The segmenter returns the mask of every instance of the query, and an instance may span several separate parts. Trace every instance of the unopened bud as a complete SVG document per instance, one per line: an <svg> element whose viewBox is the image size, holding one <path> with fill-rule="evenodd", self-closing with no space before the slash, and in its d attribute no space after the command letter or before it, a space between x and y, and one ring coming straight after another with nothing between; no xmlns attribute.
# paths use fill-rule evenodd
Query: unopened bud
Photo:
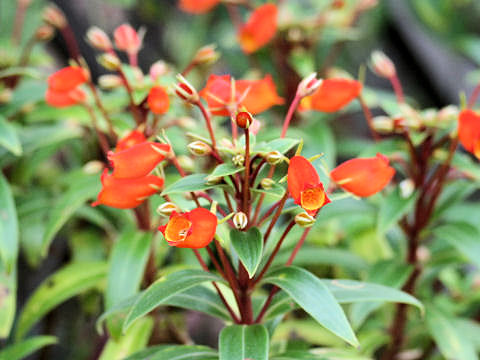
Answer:
<svg viewBox="0 0 480 360"><path fill-rule="evenodd" d="M208 176L207 179L207 185L214 185L218 184L222 181L223 177L219 176Z"/></svg>
<svg viewBox="0 0 480 360"><path fill-rule="evenodd" d="M194 162L189 156L181 155L177 157L178 162L182 168L186 171L192 172L193 171L195 166Z"/></svg>
<svg viewBox="0 0 480 360"><path fill-rule="evenodd" d="M415 185L412 179L408 178L403 180L399 183L400 194L402 198L409 198L413 193L415 189Z"/></svg>
<svg viewBox="0 0 480 360"><path fill-rule="evenodd" d="M117 49L124 51L129 54L137 54L142 46L145 30L141 28L138 32L129 24L122 24L115 29L114 34L114 39Z"/></svg>
<svg viewBox="0 0 480 360"><path fill-rule="evenodd" d="M103 162L96 160L92 160L94 161L90 161L85 164L82 169L85 174L91 175L99 173L103 170L105 166Z"/></svg>
<svg viewBox="0 0 480 360"><path fill-rule="evenodd" d="M99 27L93 26L87 31L86 36L88 43L93 47L99 50L106 51L110 51L113 47L110 39L108 35L101 29Z"/></svg>
<svg viewBox="0 0 480 360"><path fill-rule="evenodd" d="M253 121L253 116L248 112L246 111L242 111L238 113L236 117L236 123L239 127L244 129L248 129L250 125L251 125Z"/></svg>
<svg viewBox="0 0 480 360"><path fill-rule="evenodd" d="M269 165L276 165L283 161L284 157L283 156L279 151L275 150L276 151L272 151L266 154L265 158Z"/></svg>
<svg viewBox="0 0 480 360"><path fill-rule="evenodd" d="M232 159L233 164L238 167L240 167L244 165L245 159L244 155L238 154L239 155L235 155Z"/></svg>
<svg viewBox="0 0 480 360"><path fill-rule="evenodd" d="M178 126L184 129L190 130L196 128L197 124L197 122L193 119L190 117L184 116L182 117L181 117L177 120Z"/></svg>
<svg viewBox="0 0 480 360"><path fill-rule="evenodd" d="M57 7L56 6L51 4L43 11L42 17L45 22L50 25L56 28L60 29L64 28L67 24L67 21L65 17L63 12Z"/></svg>
<svg viewBox="0 0 480 360"><path fill-rule="evenodd" d="M421 263L425 263L430 259L431 255L430 251L427 247L422 245L423 246L419 246L416 252L416 256L419 262Z"/></svg>
<svg viewBox="0 0 480 360"><path fill-rule="evenodd" d="M198 102L200 98L195 88L180 74L179 75L178 73L177 78L180 82L175 85L175 90L177 95L184 100L190 103L194 104Z"/></svg>
<svg viewBox="0 0 480 360"><path fill-rule="evenodd" d="M313 226L315 222L315 218L307 213L305 212L304 212L297 214L295 217L295 223L301 227L307 228Z"/></svg>
<svg viewBox="0 0 480 360"><path fill-rule="evenodd" d="M316 77L317 73L313 73L303 79L299 84L297 90L297 96L304 97L311 95L320 87L323 81L322 79L317 79Z"/></svg>
<svg viewBox="0 0 480 360"><path fill-rule="evenodd" d="M35 39L38 41L46 41L50 40L53 37L55 30L51 25L43 25L39 27L38 27L35 33Z"/></svg>
<svg viewBox="0 0 480 360"><path fill-rule="evenodd" d="M211 44L203 47L198 50L193 59L192 62L196 64L210 64L215 62L220 56L220 55L216 50L216 46L215 44Z"/></svg>
<svg viewBox="0 0 480 360"><path fill-rule="evenodd" d="M174 212L180 212L180 210L177 205L171 202L167 202L158 206L158 207L156 210L157 214L158 214L161 216L168 217Z"/></svg>
<svg viewBox="0 0 480 360"><path fill-rule="evenodd" d="M458 116L459 110L457 106L453 105L449 105L439 110L437 114L438 121L442 122L446 122L456 120Z"/></svg>
<svg viewBox="0 0 480 360"><path fill-rule="evenodd" d="M394 120L387 116L377 116L372 119L372 123L374 130L380 133L385 134L391 133L394 129Z"/></svg>
<svg viewBox="0 0 480 360"><path fill-rule="evenodd" d="M381 51L376 50L372 52L371 59L372 67L374 72L379 76L389 79L396 75L396 70L395 66L391 60Z"/></svg>
<svg viewBox="0 0 480 360"><path fill-rule="evenodd" d="M362 11L366 11L378 5L378 0L360 0L360 1L357 6L357 11L364 12Z"/></svg>
<svg viewBox="0 0 480 360"><path fill-rule="evenodd" d="M119 87L123 85L123 81L121 77L113 74L104 74L106 75L101 75L98 80L98 83L101 88L106 89L114 89Z"/></svg>
<svg viewBox="0 0 480 360"><path fill-rule="evenodd" d="M0 90L0 104L5 104L10 102L13 96L13 94L12 90L8 88L3 88L5 89Z"/></svg>
<svg viewBox="0 0 480 360"><path fill-rule="evenodd" d="M266 190L270 190L273 186L275 183L275 181L270 178L265 178L261 180L260 184L262 188L262 189Z"/></svg>
<svg viewBox="0 0 480 360"><path fill-rule="evenodd" d="M164 61L160 60L151 65L149 72L149 74L151 78L154 82L158 80L158 78L164 75L169 72L168 66Z"/></svg>
<svg viewBox="0 0 480 360"><path fill-rule="evenodd" d="M201 141L195 141L187 145L189 150L193 155L200 156L205 156L210 154L212 150L210 146L205 143Z"/></svg>
<svg viewBox="0 0 480 360"><path fill-rule="evenodd" d="M236 229L241 230L245 229L248 224L248 218L246 214L242 212L237 212L233 217L233 223Z"/></svg>
<svg viewBox="0 0 480 360"><path fill-rule="evenodd" d="M121 65L121 61L120 60L116 55L108 53L104 53L97 58L98 63L100 64L107 69L110 70L114 71L119 69Z"/></svg>

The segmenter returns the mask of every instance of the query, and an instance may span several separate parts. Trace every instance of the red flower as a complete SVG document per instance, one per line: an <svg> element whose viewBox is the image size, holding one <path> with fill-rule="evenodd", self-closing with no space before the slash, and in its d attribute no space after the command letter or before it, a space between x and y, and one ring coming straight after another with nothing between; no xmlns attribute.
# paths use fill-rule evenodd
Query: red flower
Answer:
<svg viewBox="0 0 480 360"><path fill-rule="evenodd" d="M219 0L180 0L179 2L179 6L182 10L186 12L200 14L198 13L203 13L207 12L214 7L221 1Z"/></svg>
<svg viewBox="0 0 480 360"><path fill-rule="evenodd" d="M137 54L141 46L142 41L135 30L128 24L123 24L115 29L114 34L114 39L117 49L124 51L129 54Z"/></svg>
<svg viewBox="0 0 480 360"><path fill-rule="evenodd" d="M75 89L80 85L84 83L89 80L88 73L85 69L79 67L70 66L62 69L56 72L48 77L48 85L49 89L55 92L68 92Z"/></svg>
<svg viewBox="0 0 480 360"><path fill-rule="evenodd" d="M330 175L332 180L336 182L342 188L358 196L363 197L370 196L382 190L390 181L395 174L395 170L389 164L388 158L381 154L377 154L377 156L372 158L358 158L349 160L341 164L333 170Z"/></svg>
<svg viewBox="0 0 480 360"><path fill-rule="evenodd" d="M63 92L59 91L55 91L50 88L48 88L45 95L45 102L51 106L59 108L71 106L86 101L86 93L82 89L78 88L69 91Z"/></svg>
<svg viewBox="0 0 480 360"><path fill-rule="evenodd" d="M161 86L153 86L150 90L147 100L148 105L151 111L155 114L163 114L167 112L170 104L168 95L165 89Z"/></svg>
<svg viewBox="0 0 480 360"><path fill-rule="evenodd" d="M144 142L148 141L147 140L142 132L137 130L133 130L127 135L118 141L116 147L116 152L119 152L138 144Z"/></svg>
<svg viewBox="0 0 480 360"><path fill-rule="evenodd" d="M355 80L340 78L333 78L329 79L325 79L317 90L312 95L302 99L301 104L302 109L306 110L310 109L325 112L334 112L339 110L345 106L358 96L362 89L362 84Z"/></svg>
<svg viewBox="0 0 480 360"><path fill-rule="evenodd" d="M480 160L480 115L477 115L473 110L468 109L461 111L459 117L458 134L459 140L465 149L469 152L473 154Z"/></svg>
<svg viewBox="0 0 480 360"><path fill-rule="evenodd" d="M304 156L295 156L290 159L288 170L288 189L295 203L299 205L310 214L314 214L322 207L330 202L324 190L323 185L320 181L319 175L311 163Z"/></svg>
<svg viewBox="0 0 480 360"><path fill-rule="evenodd" d="M257 114L264 111L273 106L283 104L284 100L277 94L275 85L272 79L271 75L266 75L263 79L257 80L236 80L234 89L232 89L232 80L230 75L210 75L205 86L199 93L207 102L212 114L222 116L230 116L229 109L234 110L244 107L252 114Z"/></svg>
<svg viewBox="0 0 480 360"><path fill-rule="evenodd" d="M238 38L243 51L247 53L253 53L268 43L275 35L277 28L277 15L278 11L276 5L268 3L258 7L254 12L253 12L248 20L239 31Z"/></svg>
<svg viewBox="0 0 480 360"><path fill-rule="evenodd" d="M198 208L186 213L172 213L167 224L159 227L169 245L184 248L202 248L208 245L213 239L215 235L217 224L217 217L209 211L203 208Z"/></svg>
<svg viewBox="0 0 480 360"><path fill-rule="evenodd" d="M102 188L96 201L91 206L96 206L101 204L120 209L134 208L138 206L148 197L156 193L163 187L164 181L162 178L156 176L150 175L138 178L128 179L117 178L110 174L108 174L108 169L105 169L101 176Z"/></svg>
<svg viewBox="0 0 480 360"><path fill-rule="evenodd" d="M113 152L108 152L108 158L112 164L114 169L112 175L116 178L137 178L142 177L150 173L161 161L165 159L166 155L170 150L170 146L166 144L162 144L151 142L143 142L121 151Z"/></svg>

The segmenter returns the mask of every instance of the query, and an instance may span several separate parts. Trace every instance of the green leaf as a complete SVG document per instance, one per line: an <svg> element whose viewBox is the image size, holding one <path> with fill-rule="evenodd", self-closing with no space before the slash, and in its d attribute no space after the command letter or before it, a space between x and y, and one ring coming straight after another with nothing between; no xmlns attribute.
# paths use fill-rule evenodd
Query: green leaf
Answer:
<svg viewBox="0 0 480 360"><path fill-rule="evenodd" d="M41 78L40 72L36 69L31 67L9 67L9 68L1 70L0 73L0 78L2 78L19 75L20 76L26 76L39 79Z"/></svg>
<svg viewBox="0 0 480 360"><path fill-rule="evenodd" d="M6 273L4 265L0 258L0 338L5 338L9 337L10 333L15 317L17 298L16 300L17 284L17 272L15 267L10 273Z"/></svg>
<svg viewBox="0 0 480 360"><path fill-rule="evenodd" d="M220 332L219 345L220 360L243 360L247 359L264 360L268 360L269 344L269 338L267 330L263 325L258 324L256 325L233 325L226 327Z"/></svg>
<svg viewBox="0 0 480 360"><path fill-rule="evenodd" d="M268 274L262 282L271 283L279 287L289 294L301 308L302 308L324 327L355 347L358 345L358 341L347 319L343 310L325 283L306 270L292 266L287 267L283 267Z"/></svg>
<svg viewBox="0 0 480 360"><path fill-rule="evenodd" d="M318 349L312 349L308 351L290 351L271 357L270 360L372 360L368 357L358 355L343 349L338 349L320 348Z"/></svg>
<svg viewBox="0 0 480 360"><path fill-rule="evenodd" d="M427 307L426 322L428 329L435 341L441 353L445 358L449 359L478 360L474 346L468 337L465 336L456 325L456 319L448 316L439 310L435 309L432 307Z"/></svg>
<svg viewBox="0 0 480 360"><path fill-rule="evenodd" d="M0 351L0 360L19 360L24 358L41 348L45 346L55 344L58 340L53 336L37 336L22 341L9 346Z"/></svg>
<svg viewBox="0 0 480 360"><path fill-rule="evenodd" d="M263 142L259 144L255 147L255 152L266 152L277 151L283 154L290 150L300 142L299 139L287 138L283 138L279 139L275 139L268 142Z"/></svg>
<svg viewBox="0 0 480 360"><path fill-rule="evenodd" d="M218 355L216 351L206 346L192 345L158 345L143 350L136 353L125 359L126 360L218 360Z"/></svg>
<svg viewBox="0 0 480 360"><path fill-rule="evenodd" d="M110 338L106 344L98 360L121 360L125 359L125 356L132 354L144 348L147 344L153 329L154 321L152 318L145 317L137 322L127 331L125 335L121 336L118 340Z"/></svg>
<svg viewBox="0 0 480 360"><path fill-rule="evenodd" d="M245 267L251 279L253 277L259 265L262 258L263 246L263 240L261 234L257 227L251 227L248 231L242 232L233 228L230 232L230 239L233 247L237 253L240 260Z"/></svg>
<svg viewBox="0 0 480 360"><path fill-rule="evenodd" d="M383 234L394 224L399 220L412 209L416 199L416 194L412 194L412 195L406 198L402 197L399 187L396 187L389 195L383 198L380 207L378 214L377 231L379 234Z"/></svg>
<svg viewBox="0 0 480 360"><path fill-rule="evenodd" d="M434 235L438 238L447 241L450 245L454 247L475 265L480 267L480 240L479 242L480 235L479 231L473 226L465 222L457 222L455 223L451 223L439 226L434 230Z"/></svg>
<svg viewBox="0 0 480 360"><path fill-rule="evenodd" d="M161 195L163 195L188 192L206 190L215 187L215 185L207 184L207 179L209 175L207 174L195 174L193 175L185 176L169 186L165 189L163 191Z"/></svg>
<svg viewBox="0 0 480 360"><path fill-rule="evenodd" d="M207 177L212 178L222 177L234 174L242 171L246 168L242 167L238 167L230 163L224 163L217 166L216 166L212 173Z"/></svg>
<svg viewBox="0 0 480 360"><path fill-rule="evenodd" d="M139 232L133 229L129 229L123 233L115 244L113 248L109 262L110 266L107 278L107 287L105 295L106 310L137 293L141 282L150 249L150 245L152 240L152 234ZM121 324L109 322L108 325L110 332L114 338L119 338L121 331Z"/></svg>
<svg viewBox="0 0 480 360"><path fill-rule="evenodd" d="M42 256L46 256L50 245L56 234L77 210L88 200L96 196L100 190L101 184L98 175L79 177L76 181L70 184L70 188L58 199L50 214L42 241Z"/></svg>
<svg viewBox="0 0 480 360"><path fill-rule="evenodd" d="M0 257L5 267L4 271L8 273L12 272L15 266L18 254L19 241L18 228L18 220L14 200L8 183L4 176L0 172L0 205L1 203L0 212Z"/></svg>
<svg viewBox="0 0 480 360"><path fill-rule="evenodd" d="M4 117L0 115L0 146L2 146L14 154L14 155L19 156L22 154L22 149L21 144L15 129Z"/></svg>
<svg viewBox="0 0 480 360"><path fill-rule="evenodd" d="M33 325L47 313L61 303L87 290L95 287L105 280L108 268L106 263L102 262L96 262L92 263L76 263L65 266L49 277L38 287L26 303L20 316L16 328L15 338L19 339L23 338Z"/></svg>
<svg viewBox="0 0 480 360"><path fill-rule="evenodd" d="M123 325L123 331L126 331L133 322L158 306L161 305L171 297L196 285L209 281L222 281L222 279L215 275L202 270L192 269L175 272L158 280L145 290L136 301L128 314Z"/></svg>

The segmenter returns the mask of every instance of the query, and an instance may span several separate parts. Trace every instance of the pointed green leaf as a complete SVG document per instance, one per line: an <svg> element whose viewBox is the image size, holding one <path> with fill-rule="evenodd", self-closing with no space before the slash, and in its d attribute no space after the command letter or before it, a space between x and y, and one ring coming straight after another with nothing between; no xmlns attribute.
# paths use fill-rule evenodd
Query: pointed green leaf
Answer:
<svg viewBox="0 0 480 360"><path fill-rule="evenodd" d="M164 189L161 195L163 195L188 192L206 190L215 187L215 185L207 184L207 179L209 175L207 174L195 174L193 175L185 176Z"/></svg>
<svg viewBox="0 0 480 360"><path fill-rule="evenodd" d="M0 212L0 256L5 266L4 272L10 273L15 265L18 253L18 220L14 200L8 183L4 176L0 173L0 205L1 203Z"/></svg>
<svg viewBox="0 0 480 360"><path fill-rule="evenodd" d="M202 270L190 269L176 272L168 275L158 280L145 290L141 294L132 307L127 316L123 325L123 331L126 331L133 322L158 306L161 305L173 296L194 286L209 281L222 281L222 279L215 275Z"/></svg>
<svg viewBox="0 0 480 360"><path fill-rule="evenodd" d="M216 351L206 346L192 345L160 345L156 346L150 347L133 354L124 360L218 360L218 355Z"/></svg>
<svg viewBox="0 0 480 360"><path fill-rule="evenodd" d="M233 325L226 327L220 332L219 345L220 360L243 360L247 359L264 360L268 360L269 344L269 338L267 330L263 325L258 324L256 325Z"/></svg>
<svg viewBox="0 0 480 360"><path fill-rule="evenodd" d="M0 258L0 338L8 338L15 318L16 307L17 279L17 274L16 267L9 273L7 273L4 265Z"/></svg>
<svg viewBox="0 0 480 360"><path fill-rule="evenodd" d="M246 168L242 167L238 167L233 164L229 163L224 163L215 167L213 171L209 176L209 178L213 178L222 177L230 175L243 171Z"/></svg>
<svg viewBox="0 0 480 360"><path fill-rule="evenodd" d="M36 336L22 341L9 346L0 351L0 360L19 360L24 358L41 348L45 346L55 344L58 340L53 336Z"/></svg>
<svg viewBox="0 0 480 360"><path fill-rule="evenodd" d="M0 115L0 146L2 146L14 154L14 155L19 156L22 154L22 149L20 141L18 136L16 130L13 125L8 122L4 117Z"/></svg>
<svg viewBox="0 0 480 360"><path fill-rule="evenodd" d="M44 281L35 291L25 305L20 316L17 324L15 338L19 339L23 338L33 325L47 313L59 304L74 296L87 290L95 287L100 283L105 280L108 268L106 263L102 262L88 263L81 262L68 265L59 270Z"/></svg>
<svg viewBox="0 0 480 360"><path fill-rule="evenodd" d="M413 208L415 201L417 197L415 193L406 198L402 197L399 187L396 187L389 195L383 198L380 207L378 214L377 231L380 235L384 233L394 224Z"/></svg>
<svg viewBox="0 0 480 360"><path fill-rule="evenodd" d="M286 292L294 299L296 303L327 329L354 346L358 346L358 341L347 319L343 310L325 283L306 270L292 266L287 267L283 267L268 274L263 280L263 282L274 284Z"/></svg>
<svg viewBox="0 0 480 360"><path fill-rule="evenodd" d="M238 230L234 229L231 230L230 235L231 244L237 253L240 260L245 267L251 279L253 277L259 265L262 258L263 246L263 240L261 234L257 227L251 227L248 231L242 232Z"/></svg>

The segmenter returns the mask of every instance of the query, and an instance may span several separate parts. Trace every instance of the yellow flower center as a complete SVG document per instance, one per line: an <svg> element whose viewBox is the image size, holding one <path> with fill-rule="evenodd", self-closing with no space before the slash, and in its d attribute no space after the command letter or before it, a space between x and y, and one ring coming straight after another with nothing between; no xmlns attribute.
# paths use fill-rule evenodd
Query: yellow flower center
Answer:
<svg viewBox="0 0 480 360"><path fill-rule="evenodd" d="M301 192L301 198L300 200L302 208L310 211L319 209L323 205L325 201L325 192L319 187L308 189Z"/></svg>
<svg viewBox="0 0 480 360"><path fill-rule="evenodd" d="M192 224L189 220L182 216L178 216L173 218L169 221L165 230L165 237L168 242L181 242L185 240L188 235L190 229Z"/></svg>
<svg viewBox="0 0 480 360"><path fill-rule="evenodd" d="M474 147L473 151L474 155L478 158L476 159L480 159L480 139L478 139L475 144Z"/></svg>

